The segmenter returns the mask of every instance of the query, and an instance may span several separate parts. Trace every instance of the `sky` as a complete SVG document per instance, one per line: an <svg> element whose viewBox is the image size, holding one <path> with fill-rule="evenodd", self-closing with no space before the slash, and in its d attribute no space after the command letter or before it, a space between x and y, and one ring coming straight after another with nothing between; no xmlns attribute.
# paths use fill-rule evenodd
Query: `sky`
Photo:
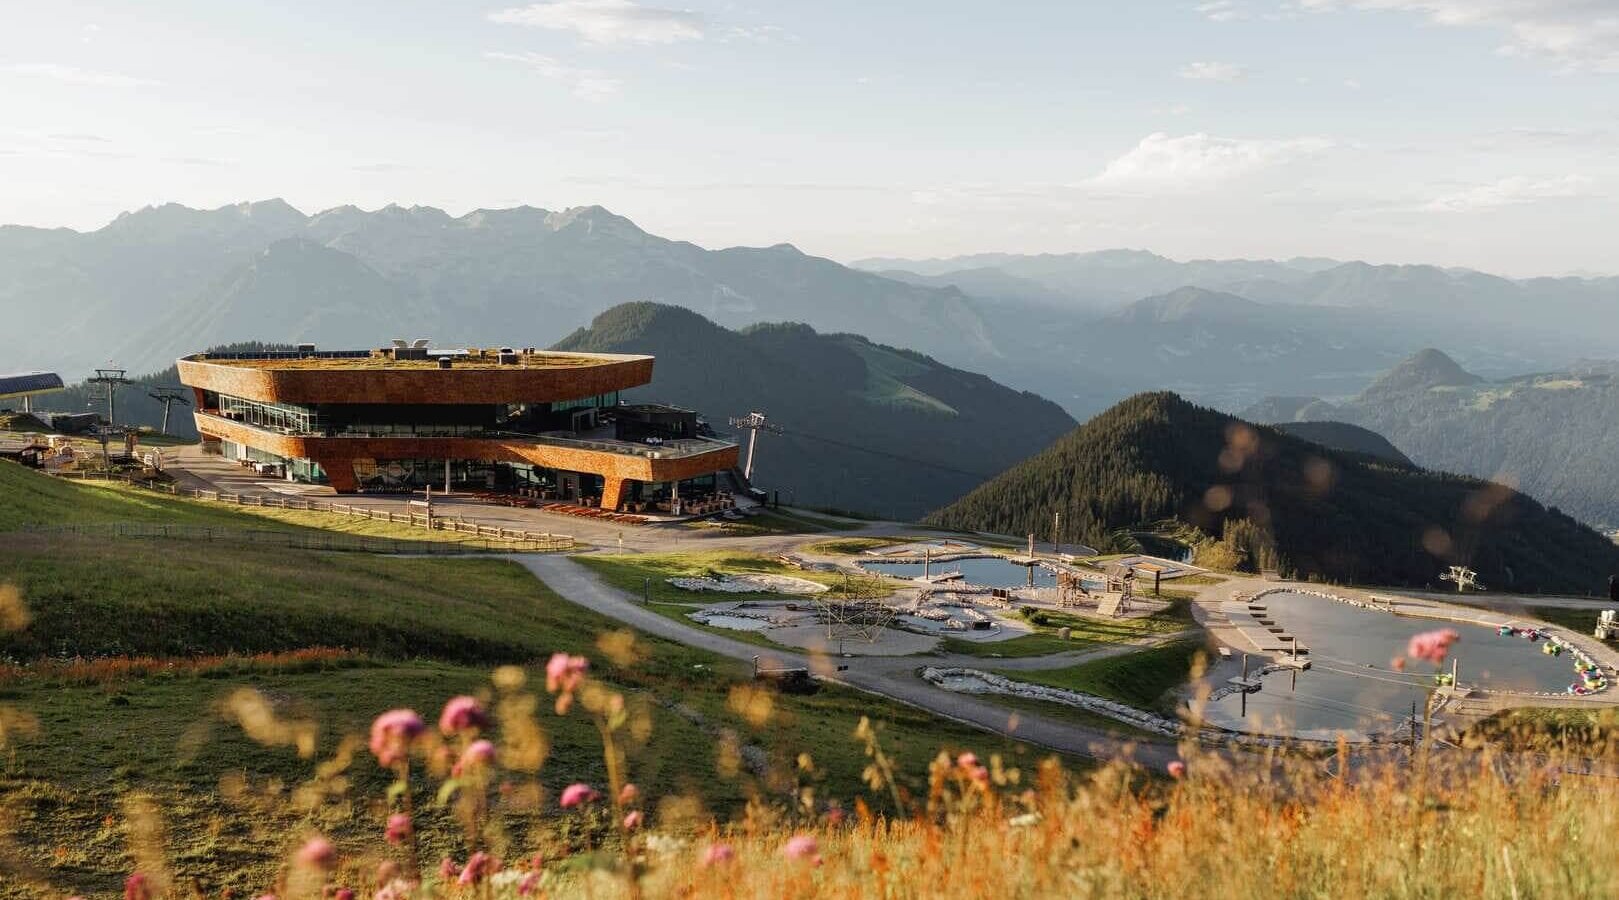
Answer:
<svg viewBox="0 0 1619 900"><path fill-rule="evenodd" d="M171 201L202 208L280 196L308 213L335 206L432 205L457 214L484 207L603 205L655 233L712 247L784 243L833 259L1140 248L1179 258L1320 256L1467 266L1514 276L1619 272L1619 0L1260 0L981 2L887 0L795 2L523 0L284 0L0 1L0 222L94 230L123 211Z"/></svg>

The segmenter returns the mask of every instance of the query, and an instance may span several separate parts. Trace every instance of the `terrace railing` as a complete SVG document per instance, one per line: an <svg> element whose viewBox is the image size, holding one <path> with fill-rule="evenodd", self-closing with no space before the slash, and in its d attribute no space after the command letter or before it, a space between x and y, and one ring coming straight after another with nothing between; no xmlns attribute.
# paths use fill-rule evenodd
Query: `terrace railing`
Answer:
<svg viewBox="0 0 1619 900"><path fill-rule="evenodd" d="M398 541L409 548L435 543L451 546L482 543L483 549L519 552L554 552L576 549L577 543L571 535L541 533L484 524L475 519L459 516L429 515L423 510L413 508L397 511L385 508L362 506L305 498L235 493L181 487L177 484L120 473L63 471L51 474L70 479L115 481L173 496L248 507L327 512L375 521L419 527L461 535L472 540L452 542L418 541ZM423 552L456 552L452 551L428 550ZM416 552L406 550L382 552Z"/></svg>

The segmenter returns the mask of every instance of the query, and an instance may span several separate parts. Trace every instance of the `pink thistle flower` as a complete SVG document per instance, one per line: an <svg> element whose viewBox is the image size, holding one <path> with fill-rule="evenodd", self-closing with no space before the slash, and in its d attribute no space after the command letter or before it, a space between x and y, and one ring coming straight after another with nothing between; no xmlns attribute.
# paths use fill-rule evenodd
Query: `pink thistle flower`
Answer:
<svg viewBox="0 0 1619 900"><path fill-rule="evenodd" d="M633 803L637 798L639 793L636 785L632 783L625 783L621 789L619 794L618 801L621 805L628 805Z"/></svg>
<svg viewBox="0 0 1619 900"><path fill-rule="evenodd" d="M1167 772L1172 778L1179 779L1185 776L1186 768L1186 764L1182 761L1177 759L1169 762L1166 767Z"/></svg>
<svg viewBox="0 0 1619 900"><path fill-rule="evenodd" d="M414 882L402 879L393 879L381 887L373 896L373 900L408 900L418 885Z"/></svg>
<svg viewBox="0 0 1619 900"><path fill-rule="evenodd" d="M456 877L458 869L456 865L451 857L446 856L442 859L438 869L438 873L441 881L446 883Z"/></svg>
<svg viewBox="0 0 1619 900"><path fill-rule="evenodd" d="M782 850L783 855L790 860L808 862L815 865L819 865L821 861L818 842L814 836L808 835L796 835L787 841Z"/></svg>
<svg viewBox="0 0 1619 900"><path fill-rule="evenodd" d="M546 665L547 689L548 693L570 693L578 688L589 665L588 658L559 653L554 653Z"/></svg>
<svg viewBox="0 0 1619 900"><path fill-rule="evenodd" d="M601 795L587 784L575 783L564 789L560 798L560 805L564 808L571 808L596 801Z"/></svg>
<svg viewBox="0 0 1619 900"><path fill-rule="evenodd" d="M325 870L331 868L336 858L336 849L326 838L320 836L316 836L309 839L298 851L296 855L296 861L298 865L308 868Z"/></svg>
<svg viewBox="0 0 1619 900"><path fill-rule="evenodd" d="M145 874L136 871L126 878L124 889L125 900L150 900L152 892L149 880Z"/></svg>
<svg viewBox="0 0 1619 900"><path fill-rule="evenodd" d="M425 730L425 725L419 715L408 709L394 709L379 715L371 726L369 748L383 767L391 767L405 759L411 742Z"/></svg>
<svg viewBox="0 0 1619 900"><path fill-rule="evenodd" d="M496 748L489 740L477 740L469 744L465 749L456 765L462 771L488 766L494 762L496 755Z"/></svg>
<svg viewBox="0 0 1619 900"><path fill-rule="evenodd" d="M334 895L334 900L355 900L355 893L352 889L346 888L339 888Z"/></svg>
<svg viewBox="0 0 1619 900"><path fill-rule="evenodd" d="M975 754L971 752L964 752L957 757L956 762L957 766L963 769L972 769L978 766L979 762Z"/></svg>
<svg viewBox="0 0 1619 900"><path fill-rule="evenodd" d="M705 850L702 857L702 866L709 867L727 864L734 859L734 850L730 845L722 843L710 844Z"/></svg>
<svg viewBox="0 0 1619 900"><path fill-rule="evenodd" d="M480 703L475 697L462 695L453 698L444 705L438 724L440 731L447 736L470 730L487 728L488 716Z"/></svg>
<svg viewBox="0 0 1619 900"><path fill-rule="evenodd" d="M639 810L632 810L624 816L623 822L623 826L626 831L633 831L639 828L643 821L643 813Z"/></svg>
<svg viewBox="0 0 1619 900"><path fill-rule="evenodd" d="M462 886L471 886L480 883L487 877L498 870L498 863L488 854L481 851L472 854L459 876L458 883Z"/></svg>
<svg viewBox="0 0 1619 900"><path fill-rule="evenodd" d="M1413 635L1408 643L1407 656L1432 663L1436 665L1443 663L1448 654L1450 646L1460 639L1460 634L1453 629L1443 628Z"/></svg>
<svg viewBox="0 0 1619 900"><path fill-rule="evenodd" d="M402 843L413 835L413 823L410 816L405 813L395 813L388 818L385 829L385 839L390 844L397 845Z"/></svg>
<svg viewBox="0 0 1619 900"><path fill-rule="evenodd" d="M535 869L524 875L517 886L517 894L522 897L530 896L538 890L543 879L543 873Z"/></svg>

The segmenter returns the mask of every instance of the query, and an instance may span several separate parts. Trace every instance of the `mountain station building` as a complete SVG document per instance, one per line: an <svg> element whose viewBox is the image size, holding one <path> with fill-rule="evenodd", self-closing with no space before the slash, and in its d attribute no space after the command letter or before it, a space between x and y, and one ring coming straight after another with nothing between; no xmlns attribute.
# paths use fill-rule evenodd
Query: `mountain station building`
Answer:
<svg viewBox="0 0 1619 900"><path fill-rule="evenodd" d="M411 491L428 487L506 492L611 510L679 512L681 503L716 496L738 461L738 445L715 436L693 411L667 405L623 403L619 392L652 382L653 356L504 349L443 350L397 340L378 350L318 351L310 344L291 351L197 354L178 360L180 381L195 392L195 421L205 446L287 480L327 484L340 493Z"/></svg>

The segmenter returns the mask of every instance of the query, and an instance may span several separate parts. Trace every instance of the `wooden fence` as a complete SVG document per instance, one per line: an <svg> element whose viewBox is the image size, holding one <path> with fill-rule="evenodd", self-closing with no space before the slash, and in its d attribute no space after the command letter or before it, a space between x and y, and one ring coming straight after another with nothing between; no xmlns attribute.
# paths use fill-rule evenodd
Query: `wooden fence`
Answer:
<svg viewBox="0 0 1619 900"><path fill-rule="evenodd" d="M52 474L71 479L115 481L169 495L238 506L325 512L383 522L425 528L467 536L491 549L521 550L546 552L572 550L577 544L572 536L537 532L487 525L466 517L430 515L424 510L410 509L398 511L311 499L222 492L211 490L182 488L176 483L145 479L122 473L64 471ZM447 546L461 546L468 542L421 542L398 542L410 545L434 543L443 543Z"/></svg>

